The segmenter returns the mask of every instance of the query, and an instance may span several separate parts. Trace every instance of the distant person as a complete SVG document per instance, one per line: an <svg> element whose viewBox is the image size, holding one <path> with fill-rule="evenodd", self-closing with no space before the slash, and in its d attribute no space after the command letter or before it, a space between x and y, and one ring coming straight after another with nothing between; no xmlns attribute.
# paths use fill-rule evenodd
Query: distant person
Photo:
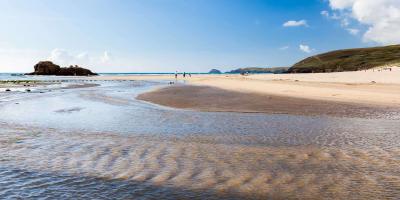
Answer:
<svg viewBox="0 0 400 200"><path fill-rule="evenodd" d="M187 77L186 76L186 72L183 72L183 78Z"/></svg>
<svg viewBox="0 0 400 200"><path fill-rule="evenodd" d="M175 74L175 79L179 78L178 77L178 71L176 71Z"/></svg>

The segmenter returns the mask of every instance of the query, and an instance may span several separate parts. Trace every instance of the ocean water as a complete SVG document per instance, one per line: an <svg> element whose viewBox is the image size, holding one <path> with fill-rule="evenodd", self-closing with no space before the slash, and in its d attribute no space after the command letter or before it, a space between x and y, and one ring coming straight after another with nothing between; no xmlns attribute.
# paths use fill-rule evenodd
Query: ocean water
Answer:
<svg viewBox="0 0 400 200"><path fill-rule="evenodd" d="M45 85L38 87L35 92L0 92L0 199L35 199L39 198L58 199L300 199L400 199L400 120L380 118L375 119L319 117L233 113L200 112L168 108L136 100L136 95L166 84L162 81L95 81L69 80L53 86Z"/></svg>
<svg viewBox="0 0 400 200"><path fill-rule="evenodd" d="M0 73L0 80L25 80L23 79L35 80L39 79L40 80L65 79L78 78L78 79L81 77L76 77L50 76L27 76L23 74L25 73ZM173 75L176 73L163 72L143 73L135 73L131 72L133 73L99 73L99 76L116 76L135 75ZM201 73L195 72L197 73L186 72L189 74L210 74L208 73ZM184 72L179 72L180 75Z"/></svg>
<svg viewBox="0 0 400 200"><path fill-rule="evenodd" d="M19 74L9 73L0 73L0 80L17 80L22 78L23 76Z"/></svg>

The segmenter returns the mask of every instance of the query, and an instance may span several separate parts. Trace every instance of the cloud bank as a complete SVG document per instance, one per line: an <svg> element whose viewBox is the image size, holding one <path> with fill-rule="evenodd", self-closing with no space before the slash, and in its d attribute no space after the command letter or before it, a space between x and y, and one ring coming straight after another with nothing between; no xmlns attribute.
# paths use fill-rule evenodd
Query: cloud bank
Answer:
<svg viewBox="0 0 400 200"><path fill-rule="evenodd" d="M86 52L82 52L78 54L73 54L66 50L57 48L53 50L52 50L49 57L48 56L48 60L53 62L62 66L78 65L87 66L96 66L100 65L111 64L112 59L111 55L108 51L104 51L102 55L100 56L91 56Z"/></svg>
<svg viewBox="0 0 400 200"><path fill-rule="evenodd" d="M348 22L348 23L342 24L345 27L349 27L349 18L368 28L363 34L363 40L366 42L373 42L381 44L396 44L400 43L400 0L329 0L329 4L333 12L333 15L326 11L322 11L321 14L327 17L333 18L335 17L339 19L343 22ZM351 34L358 34L358 31L353 30L346 28Z"/></svg>

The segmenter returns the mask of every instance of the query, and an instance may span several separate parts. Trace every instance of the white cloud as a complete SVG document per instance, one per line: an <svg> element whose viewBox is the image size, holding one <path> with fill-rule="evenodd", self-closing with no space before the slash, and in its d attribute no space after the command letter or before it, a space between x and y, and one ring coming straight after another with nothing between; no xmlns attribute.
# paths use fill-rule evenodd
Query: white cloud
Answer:
<svg viewBox="0 0 400 200"><path fill-rule="evenodd" d="M395 44L400 43L400 0L329 0L329 4L332 10L343 13L345 14L341 18L343 26L343 19L351 18L358 22L358 23L367 27L367 31L363 33L363 40L367 42L375 42L381 44ZM345 23L346 27L350 24Z"/></svg>
<svg viewBox="0 0 400 200"><path fill-rule="evenodd" d="M278 49L283 51L284 50L290 49L289 48L289 46L283 46Z"/></svg>
<svg viewBox="0 0 400 200"><path fill-rule="evenodd" d="M308 25L306 20L301 20L297 21L292 20L285 22L283 25L283 27L294 27L305 26L307 27Z"/></svg>
<svg viewBox="0 0 400 200"><path fill-rule="evenodd" d="M352 6L356 0L329 0L330 6L332 9L336 9L340 10L341 9L345 9Z"/></svg>
<svg viewBox="0 0 400 200"><path fill-rule="evenodd" d="M0 48L0 72L16 72L20 73L31 72L33 69L34 64L35 64L40 60L42 60L47 57L49 52L30 49L19 49L11 48L13 49L5 48Z"/></svg>
<svg viewBox="0 0 400 200"><path fill-rule="evenodd" d="M341 26L344 27L348 27L350 24L349 18L345 17L344 16L341 20Z"/></svg>
<svg viewBox="0 0 400 200"><path fill-rule="evenodd" d="M334 12L332 13L328 12L330 11L325 10L324 10L320 12L321 15L329 19L333 19L338 20L342 18L344 17L337 14L339 13Z"/></svg>
<svg viewBox="0 0 400 200"><path fill-rule="evenodd" d="M322 10L320 14L325 17L330 18L330 15L328 11L324 10L323 11Z"/></svg>
<svg viewBox="0 0 400 200"><path fill-rule="evenodd" d="M87 52L83 52L79 54L76 56L76 59L80 61L81 62L85 63L89 63L90 61L90 57L88 53Z"/></svg>
<svg viewBox="0 0 400 200"><path fill-rule="evenodd" d="M77 54L73 54L66 50L57 48L57 49L52 50L48 59L49 60L61 66L79 65L84 67L88 67L101 65L108 64L106 65L111 65L113 60L111 55L108 51L104 51L101 55L97 56L91 56L86 52L82 52Z"/></svg>
<svg viewBox="0 0 400 200"><path fill-rule="evenodd" d="M308 45L300 44L299 47L300 50L306 53L310 53L314 50L312 49L308 46Z"/></svg>
<svg viewBox="0 0 400 200"><path fill-rule="evenodd" d="M104 51L102 57L100 59L101 62L104 63L109 63L112 59L111 55L108 51Z"/></svg>
<svg viewBox="0 0 400 200"><path fill-rule="evenodd" d="M70 55L68 51L61 49L56 49L52 50L48 59L49 60L55 63L65 66L73 64L75 61L74 56Z"/></svg>
<svg viewBox="0 0 400 200"><path fill-rule="evenodd" d="M349 28L345 29L352 35L358 35L360 31L359 29L351 28Z"/></svg>

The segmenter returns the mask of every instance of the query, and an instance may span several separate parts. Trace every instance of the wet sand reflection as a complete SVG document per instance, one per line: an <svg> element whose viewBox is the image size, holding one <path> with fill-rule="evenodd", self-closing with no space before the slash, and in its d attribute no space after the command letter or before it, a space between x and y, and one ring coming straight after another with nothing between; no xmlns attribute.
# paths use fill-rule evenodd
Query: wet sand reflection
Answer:
<svg viewBox="0 0 400 200"><path fill-rule="evenodd" d="M133 82L90 87L42 94L18 94L0 105L0 199L12 198L89 199L363 199L400 199L400 124L398 118L378 119L311 117L284 115L276 115L192 112L159 107L141 102L134 99L138 92L144 90L142 85L133 87Z"/></svg>
<svg viewBox="0 0 400 200"><path fill-rule="evenodd" d="M177 138L150 139L149 137L135 136L130 137L112 134L53 133L49 130L41 130L30 127L11 130L1 136L1 165L11 167L2 168L0 173L9 175L1 176L0 182L10 188L0 193L1 198L24 191L29 195L35 195L40 189L46 189L47 193L39 193L40 197L60 195L56 190L52 192L48 188L57 188L57 190L67 190L77 188L86 196L95 197L100 189L105 196L113 195L131 197L138 190L142 190L142 195L149 197L207 198L212 196L222 198L244 197L258 199L267 198L288 199L293 198L382 199L395 199L400 197L400 187L399 148L384 149L377 146L367 149L349 146L340 148L334 147L321 147L316 145L298 146L252 146L237 144L225 144L192 140L190 141ZM47 172L55 177L43 184L38 184ZM105 191L101 187L108 184L112 185ZM14 173L15 168L22 172ZM75 177L77 181L70 181ZM37 188L33 191L30 187Z"/></svg>

